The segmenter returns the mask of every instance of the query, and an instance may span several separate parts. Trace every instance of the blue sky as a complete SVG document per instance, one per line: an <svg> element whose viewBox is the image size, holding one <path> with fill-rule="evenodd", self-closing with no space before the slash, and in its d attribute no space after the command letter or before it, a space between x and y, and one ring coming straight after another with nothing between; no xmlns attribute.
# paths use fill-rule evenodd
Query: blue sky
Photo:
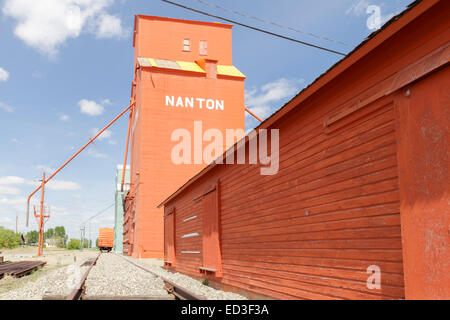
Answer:
<svg viewBox="0 0 450 320"><path fill-rule="evenodd" d="M2 138L0 144L0 226L14 229L16 213L19 214L19 231L24 232L38 227L32 217L29 229L25 227L25 200L45 171L49 173L60 165L91 137L128 105L133 71L132 33L135 13L205 21L216 20L155 0L0 0L0 130ZM373 22L374 13L379 15L381 22L402 11L411 1L347 0L280 0L274 1L262 0L173 0L180 3L301 40L306 41L347 53L378 27ZM262 117L267 117L342 57L240 27L236 25L233 29L233 62L246 76L246 104ZM48 186L45 203L52 207L52 216L45 228L64 225L72 237L78 237L80 223L114 202L115 174L116 166L123 161L127 124L125 116L112 127L110 131L59 174ZM207 5L203 1L288 27L349 44L348 46L303 34ZM98 228L113 226L114 214L112 208L92 223L92 237L94 240ZM255 120L246 117L246 129L256 126Z"/></svg>

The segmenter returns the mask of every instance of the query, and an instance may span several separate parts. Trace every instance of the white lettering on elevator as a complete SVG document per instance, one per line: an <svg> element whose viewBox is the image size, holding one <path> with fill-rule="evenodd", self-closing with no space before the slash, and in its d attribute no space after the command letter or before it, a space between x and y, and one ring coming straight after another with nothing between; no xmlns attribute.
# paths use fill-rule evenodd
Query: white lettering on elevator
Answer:
<svg viewBox="0 0 450 320"><path fill-rule="evenodd" d="M165 105L168 107L191 108L195 108L211 110L215 110L224 111L224 100L211 99L201 98L173 96L165 96Z"/></svg>

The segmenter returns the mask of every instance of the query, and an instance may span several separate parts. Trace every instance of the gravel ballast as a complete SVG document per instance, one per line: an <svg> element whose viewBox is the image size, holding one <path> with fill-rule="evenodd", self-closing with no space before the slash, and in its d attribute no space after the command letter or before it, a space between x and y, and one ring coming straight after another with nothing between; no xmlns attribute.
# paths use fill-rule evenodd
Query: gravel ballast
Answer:
<svg viewBox="0 0 450 320"><path fill-rule="evenodd" d="M85 297L89 299L112 297L116 298L125 297L129 299L135 297L139 299L143 297L157 297L164 299L171 297L164 288L164 283L162 279L145 271L130 263L130 261L192 292L209 300L246 300L247 298L241 295L214 289L203 284L198 280L179 273L172 273L164 269L160 260L152 259L140 260L111 253L100 255L96 264L91 270L85 284ZM31 279L22 287L0 295L0 300L42 300L44 296L61 297L68 296L80 282L82 277L89 267L80 265L86 261L87 256L83 256L84 260L77 258L77 262L55 270L49 270L36 279ZM96 253L91 253L89 258L95 257Z"/></svg>
<svg viewBox="0 0 450 320"><path fill-rule="evenodd" d="M88 268L79 266L85 261L81 261L78 263L74 263L69 266L50 271L46 274L41 276L34 281L30 280L22 287L16 290L13 290L0 295L0 300L42 300L46 296L63 297L69 295L74 288L79 284L84 273Z"/></svg>
<svg viewBox="0 0 450 320"><path fill-rule="evenodd" d="M197 295L205 297L208 300L247 300L247 298L241 295L234 293L217 290L211 287L204 285L199 281L186 275L179 273L173 273L166 270L159 265L159 260L150 259L144 260L140 260L129 257L124 257L124 258L142 266L158 275L163 277L191 291ZM122 257L118 257L122 259Z"/></svg>
<svg viewBox="0 0 450 320"><path fill-rule="evenodd" d="M164 288L164 282L158 277L156 277L134 266L121 257L112 253L102 254L95 265L90 272L85 284L86 288L85 294L88 298L97 296L104 297L112 296L117 297L134 297L132 296L140 297L144 296L161 297L168 296L168 292Z"/></svg>

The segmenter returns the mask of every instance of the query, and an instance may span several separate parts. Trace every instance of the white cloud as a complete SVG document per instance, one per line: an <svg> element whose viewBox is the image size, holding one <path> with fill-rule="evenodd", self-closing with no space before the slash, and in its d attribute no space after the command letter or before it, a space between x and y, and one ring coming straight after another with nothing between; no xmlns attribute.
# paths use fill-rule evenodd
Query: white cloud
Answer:
<svg viewBox="0 0 450 320"><path fill-rule="evenodd" d="M22 185L26 182L26 180L20 177L14 176L3 176L5 177L0 177L0 195L18 195L22 192L17 187L17 186Z"/></svg>
<svg viewBox="0 0 450 320"><path fill-rule="evenodd" d="M110 100L108 99L103 99L101 102L101 104L106 106L107 105L111 105L112 104Z"/></svg>
<svg viewBox="0 0 450 320"><path fill-rule="evenodd" d="M356 2L350 7L346 10L346 14L349 15L354 14L352 15L360 16L364 15L366 11L366 9L370 4L371 3L367 0L360 0Z"/></svg>
<svg viewBox="0 0 450 320"><path fill-rule="evenodd" d="M0 185L0 195L19 195L21 193L19 189L14 187Z"/></svg>
<svg viewBox="0 0 450 320"><path fill-rule="evenodd" d="M10 198L2 197L4 198L0 198L0 204L5 205L17 205L26 203L26 198L24 197L14 198Z"/></svg>
<svg viewBox="0 0 450 320"><path fill-rule="evenodd" d="M245 91L246 106L259 117L264 118L270 116L273 112L281 107L281 103L282 101L292 97L300 91L299 86L305 81L296 79L293 80L282 78L275 81L265 84L258 90L256 87Z"/></svg>
<svg viewBox="0 0 450 320"><path fill-rule="evenodd" d="M93 149L89 149L87 152L88 155L94 158L103 159L101 158L105 158L109 157L105 154Z"/></svg>
<svg viewBox="0 0 450 320"><path fill-rule="evenodd" d="M81 185L77 183L72 181L56 180L51 180L45 187L51 190L61 191L76 190L80 190L82 189Z"/></svg>
<svg viewBox="0 0 450 320"><path fill-rule="evenodd" d="M0 217L0 224L8 224L13 222L13 219L12 219L8 217Z"/></svg>
<svg viewBox="0 0 450 320"><path fill-rule="evenodd" d="M65 122L69 121L70 117L68 115L64 114L63 114L61 115L60 116L60 120L64 122Z"/></svg>
<svg viewBox="0 0 450 320"><path fill-rule="evenodd" d="M37 1L23 0L5 0L2 10L4 15L12 18L16 20L16 24L14 30L15 35L23 41L29 46L38 50L42 53L51 56L55 56L58 52L59 48L69 39L78 38L81 33L85 32L93 34L100 38L122 37L124 33L121 23L121 21L118 17L109 15L105 10L114 3L114 0L41 0Z"/></svg>
<svg viewBox="0 0 450 320"><path fill-rule="evenodd" d="M0 177L0 185L20 185L25 183L26 181L26 180L20 177L14 176L6 176L4 177Z"/></svg>
<svg viewBox="0 0 450 320"><path fill-rule="evenodd" d="M14 111L14 110L11 106L4 103L0 102L0 110L2 110L6 112L9 112L10 113Z"/></svg>
<svg viewBox="0 0 450 320"><path fill-rule="evenodd" d="M372 4L369 0L359 0L346 10L346 15L354 15L358 17L365 15L368 15L366 22L366 25L369 30L376 30L378 29L395 15L395 13L392 13L384 15L383 16L381 6Z"/></svg>
<svg viewBox="0 0 450 320"><path fill-rule="evenodd" d="M8 72L4 69L0 67L0 82L6 82L9 78L9 74L10 76L9 72Z"/></svg>
<svg viewBox="0 0 450 320"><path fill-rule="evenodd" d="M16 186L21 185L30 185L35 187L39 186L41 182L37 180L27 180L23 178L15 176L6 176L4 177L0 177L0 187L3 187L3 189L0 189L0 194L19 194L10 189L6 189L14 185ZM61 191L66 190L79 190L83 188L77 183L72 181L58 180L51 180L47 185L46 183L46 188L53 190ZM33 168L39 169L43 169L47 170L52 173L53 169L46 167L42 165L37 165Z"/></svg>
<svg viewBox="0 0 450 320"><path fill-rule="evenodd" d="M34 166L33 167L33 168L40 171L45 171L48 175L48 173L52 173L56 170L54 169L44 165L36 165Z"/></svg>
<svg viewBox="0 0 450 320"><path fill-rule="evenodd" d="M112 131L108 130L106 130L96 139L100 141L102 140L109 139L107 140L111 139L112 135L113 135ZM98 128L94 128L90 130L91 135L94 136L98 134L100 130Z"/></svg>
<svg viewBox="0 0 450 320"><path fill-rule="evenodd" d="M110 15L106 14L102 14L99 18L98 25L98 31L95 35L99 38L113 38L118 37L120 38L124 36L124 31L122 27L120 18Z"/></svg>
<svg viewBox="0 0 450 320"><path fill-rule="evenodd" d="M87 114L87 115L91 116L95 116L103 114L104 110L104 107L94 101L83 99L84 100L80 100L78 104L80 108L81 113Z"/></svg>

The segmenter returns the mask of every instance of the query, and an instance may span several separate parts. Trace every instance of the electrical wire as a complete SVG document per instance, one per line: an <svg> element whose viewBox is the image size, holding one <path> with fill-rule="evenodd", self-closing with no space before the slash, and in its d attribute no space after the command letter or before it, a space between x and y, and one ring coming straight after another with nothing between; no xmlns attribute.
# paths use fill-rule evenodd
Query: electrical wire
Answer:
<svg viewBox="0 0 450 320"><path fill-rule="evenodd" d="M332 39L327 37L315 34L297 29L287 26L282 25L278 23L268 20L263 19L244 13L239 12L234 10L223 7L216 4L212 4L202 0L194 0L207 6L219 9L223 11L227 12L247 18L255 20L263 23L272 25L283 29L292 31L296 32L300 34L307 35L318 39L323 40L334 43L353 48L354 46L341 41Z"/></svg>
<svg viewBox="0 0 450 320"><path fill-rule="evenodd" d="M114 205L115 207L115 203L113 203L106 208L100 211L94 215L92 216L81 224L81 226L86 225L89 221L105 212L109 209L113 207Z"/></svg>
<svg viewBox="0 0 450 320"><path fill-rule="evenodd" d="M341 52L330 49L320 46L292 38L276 33L259 28L255 27L245 24L229 19L215 15L196 9L174 2L167 0L161 0L161 1L183 8L187 10L211 17L225 21L251 29L257 31L264 33L297 43L308 46L325 51L343 56L346 56L346 54Z"/></svg>

